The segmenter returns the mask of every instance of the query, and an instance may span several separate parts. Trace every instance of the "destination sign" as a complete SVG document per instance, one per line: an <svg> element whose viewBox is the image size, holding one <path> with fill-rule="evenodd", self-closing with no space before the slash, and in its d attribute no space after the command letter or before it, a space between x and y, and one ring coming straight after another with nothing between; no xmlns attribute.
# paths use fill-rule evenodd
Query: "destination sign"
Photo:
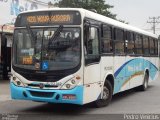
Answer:
<svg viewBox="0 0 160 120"><path fill-rule="evenodd" d="M33 23L49 23L47 22L56 23L73 23L73 15L66 14L60 15L62 14L59 14L50 16L46 15L34 16L27 16L27 22L32 24Z"/></svg>
<svg viewBox="0 0 160 120"><path fill-rule="evenodd" d="M24 27L29 24L29 25L34 26L41 26L58 25L60 24L65 25L80 25L81 23L81 17L79 12L77 11L43 11L45 12L41 11L43 12L35 12L20 14L17 18L15 25L15 27Z"/></svg>

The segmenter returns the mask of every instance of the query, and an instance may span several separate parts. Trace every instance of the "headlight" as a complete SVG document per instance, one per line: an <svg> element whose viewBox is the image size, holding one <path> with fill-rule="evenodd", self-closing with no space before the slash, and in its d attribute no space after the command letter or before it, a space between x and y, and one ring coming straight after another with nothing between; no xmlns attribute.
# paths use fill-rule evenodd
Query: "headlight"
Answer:
<svg viewBox="0 0 160 120"><path fill-rule="evenodd" d="M78 83L79 83L79 80L77 80L73 78L71 79L64 84L62 85L61 89L71 89L75 88Z"/></svg>
<svg viewBox="0 0 160 120"><path fill-rule="evenodd" d="M15 83L13 84L19 87L24 87L24 85L18 78L14 76L15 77L11 77L11 82Z"/></svg>

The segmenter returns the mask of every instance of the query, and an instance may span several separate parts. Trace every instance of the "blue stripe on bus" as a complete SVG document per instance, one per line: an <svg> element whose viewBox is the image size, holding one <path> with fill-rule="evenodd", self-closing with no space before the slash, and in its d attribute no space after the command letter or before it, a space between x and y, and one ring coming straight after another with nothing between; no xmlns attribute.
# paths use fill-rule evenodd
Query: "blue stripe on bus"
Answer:
<svg viewBox="0 0 160 120"><path fill-rule="evenodd" d="M122 65L114 74L115 79L116 78L123 68L130 62L134 60L133 58L132 60L130 60Z"/></svg>
<svg viewBox="0 0 160 120"><path fill-rule="evenodd" d="M146 68L150 69L149 70L149 73L151 80L155 80L154 79L158 71L158 69L154 64L149 61L142 58L138 58L130 60L125 63L118 69L117 70L114 74L115 79L115 83L114 92L115 93L119 92L121 88L124 84L126 82L130 79L131 76L141 75L142 71L143 73Z"/></svg>

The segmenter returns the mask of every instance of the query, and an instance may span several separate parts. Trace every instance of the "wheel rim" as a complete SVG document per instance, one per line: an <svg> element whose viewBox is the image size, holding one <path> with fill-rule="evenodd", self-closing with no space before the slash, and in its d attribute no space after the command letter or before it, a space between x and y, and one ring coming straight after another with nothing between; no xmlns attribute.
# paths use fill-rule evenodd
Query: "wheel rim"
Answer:
<svg viewBox="0 0 160 120"><path fill-rule="evenodd" d="M107 100L109 97L109 89L105 87L103 89L103 94L102 98L103 100Z"/></svg>

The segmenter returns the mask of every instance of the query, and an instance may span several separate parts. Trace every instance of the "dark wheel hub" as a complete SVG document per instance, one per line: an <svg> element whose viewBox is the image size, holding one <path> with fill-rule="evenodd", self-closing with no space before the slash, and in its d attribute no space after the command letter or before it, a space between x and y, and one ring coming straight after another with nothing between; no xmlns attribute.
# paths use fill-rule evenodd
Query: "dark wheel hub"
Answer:
<svg viewBox="0 0 160 120"><path fill-rule="evenodd" d="M103 90L103 94L102 98L103 100L107 100L109 97L109 93L110 95L109 90L109 89L104 86Z"/></svg>

